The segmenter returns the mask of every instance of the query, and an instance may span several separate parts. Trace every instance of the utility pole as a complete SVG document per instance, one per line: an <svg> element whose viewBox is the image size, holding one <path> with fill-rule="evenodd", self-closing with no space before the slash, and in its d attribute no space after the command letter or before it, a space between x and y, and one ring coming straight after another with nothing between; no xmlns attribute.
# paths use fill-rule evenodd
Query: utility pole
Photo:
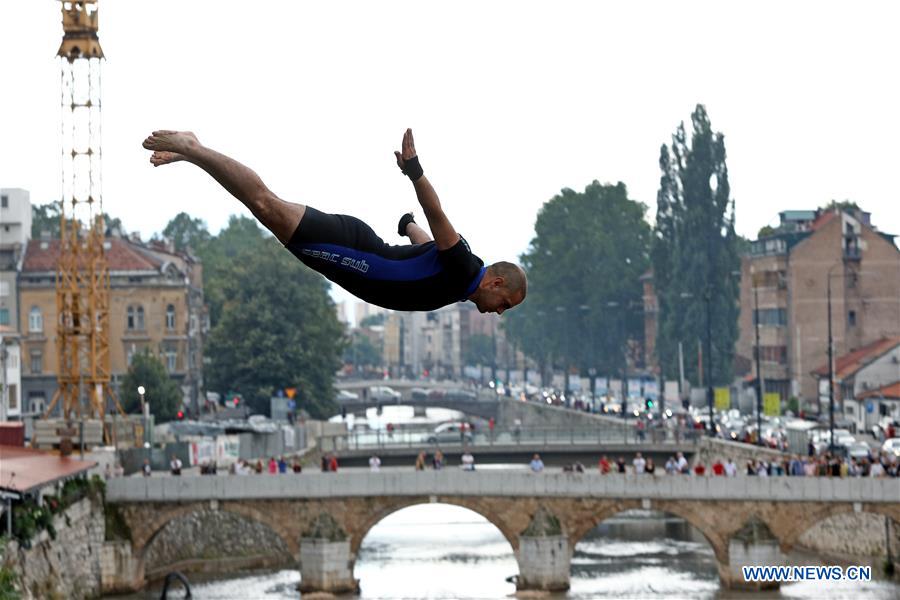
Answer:
<svg viewBox="0 0 900 600"><path fill-rule="evenodd" d="M757 399L756 405L757 411L757 445L763 445L761 430L761 413L763 389L762 385L761 364L761 352L759 331L760 317L758 303L758 289L755 284L755 281L750 280L753 286L754 296L754 312L755 330L756 352L757 387L756 391Z"/></svg>
<svg viewBox="0 0 900 600"><path fill-rule="evenodd" d="M832 322L831 291L831 270L835 267L833 266L828 270L827 283L827 308L828 330L828 350L829 382L829 450L833 455L834 449L834 370L833 347Z"/></svg>
<svg viewBox="0 0 900 600"><path fill-rule="evenodd" d="M712 368L711 333L711 289L708 283L705 295L706 305L706 350L707 356L706 360L707 386L707 395L709 415L709 435L715 435L715 430L713 414L713 404L714 394Z"/></svg>

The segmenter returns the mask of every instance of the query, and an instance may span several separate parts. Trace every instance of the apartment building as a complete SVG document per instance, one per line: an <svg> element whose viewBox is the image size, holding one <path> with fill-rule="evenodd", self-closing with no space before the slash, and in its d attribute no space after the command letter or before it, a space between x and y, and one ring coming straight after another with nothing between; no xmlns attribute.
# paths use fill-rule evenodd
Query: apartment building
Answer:
<svg viewBox="0 0 900 600"><path fill-rule="evenodd" d="M832 208L813 211L785 211L780 214L780 225L768 234L752 242L750 252L742 257L740 303L740 334L736 349L736 363L751 367L745 374L745 383L755 384L756 333L758 324L760 365L765 392L778 392L784 400L792 396L799 398L806 410L823 411L812 371L827 361L829 320L828 301L830 289L831 329L835 356L844 355L873 342L900 334L900 253L892 235L878 231L872 224L870 214L858 209Z"/></svg>
<svg viewBox="0 0 900 600"><path fill-rule="evenodd" d="M203 298L202 267L199 260L188 254L175 252L171 245L161 242L141 243L139 238L109 237L105 244L110 273L110 358L114 389L126 373L132 357L146 348L160 358L173 378L181 385L186 406L195 408L202 400L203 341L208 329L208 317ZM60 240L45 238L28 242L19 278L19 319L22 324L22 378L23 396L31 411L44 411L55 393L58 362L56 339L57 308L55 283Z"/></svg>

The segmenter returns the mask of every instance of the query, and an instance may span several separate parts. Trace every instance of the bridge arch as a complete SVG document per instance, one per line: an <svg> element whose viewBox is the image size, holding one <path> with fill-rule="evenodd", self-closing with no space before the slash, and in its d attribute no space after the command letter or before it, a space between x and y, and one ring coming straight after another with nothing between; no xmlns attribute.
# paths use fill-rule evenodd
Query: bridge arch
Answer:
<svg viewBox="0 0 900 600"><path fill-rule="evenodd" d="M814 504L807 510L797 513L794 518L782 524L780 528L772 528L773 533L778 537L783 551L787 552L792 550L798 543L803 534L833 517L860 512L873 515L891 518L893 531L900 531L900 503L861 503L859 512L852 503Z"/></svg>
<svg viewBox="0 0 900 600"><path fill-rule="evenodd" d="M137 527L132 527L133 534L132 545L133 555L136 560L136 572L140 580L146 579L147 562L153 545L168 525L196 516L201 518L212 517L219 514L233 516L245 522L249 522L261 527L265 535L278 540L282 549L287 551L293 561L297 561L299 554L299 540L285 532L279 523L255 507L240 503L228 503L224 506L212 508L208 502L163 506L160 511L154 511L153 517L147 522Z"/></svg>
<svg viewBox="0 0 900 600"><path fill-rule="evenodd" d="M672 501L654 501L649 508L656 511L664 512L683 519L702 534L713 551L721 574L723 565L728 565L728 539L717 527L715 522L709 516L709 510L695 503ZM625 511L643 508L642 502L636 499L599 503L595 510L587 514L578 522L570 526L570 546L574 552L575 546L592 530L605 521Z"/></svg>
<svg viewBox="0 0 900 600"><path fill-rule="evenodd" d="M473 511L497 528L510 545L514 552L518 549L518 533L513 525L503 518L490 502L478 497L446 497L442 496L433 498L389 498L379 499L365 516L353 530L349 531L351 556L355 560L362 542L374 526L390 515L409 507L428 504L445 504L460 507Z"/></svg>

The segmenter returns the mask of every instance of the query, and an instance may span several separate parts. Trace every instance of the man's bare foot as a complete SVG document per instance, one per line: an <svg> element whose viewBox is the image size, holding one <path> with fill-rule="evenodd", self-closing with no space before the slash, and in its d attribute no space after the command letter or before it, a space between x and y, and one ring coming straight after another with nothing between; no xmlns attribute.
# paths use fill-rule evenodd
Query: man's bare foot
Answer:
<svg viewBox="0 0 900 600"><path fill-rule="evenodd" d="M189 154L191 150L201 145L195 135L191 132L180 132L168 130L159 130L154 132L143 141L143 147L149 150L177 153L183 155Z"/></svg>
<svg viewBox="0 0 900 600"><path fill-rule="evenodd" d="M154 151L150 158L150 162L156 167L175 162L185 160L184 155L178 153L165 151Z"/></svg>

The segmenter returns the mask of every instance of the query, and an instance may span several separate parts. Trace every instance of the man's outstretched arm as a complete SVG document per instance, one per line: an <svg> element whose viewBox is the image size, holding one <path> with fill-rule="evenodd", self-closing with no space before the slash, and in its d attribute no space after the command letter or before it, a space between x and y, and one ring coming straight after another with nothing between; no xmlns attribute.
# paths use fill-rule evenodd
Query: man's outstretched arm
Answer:
<svg viewBox="0 0 900 600"><path fill-rule="evenodd" d="M394 151L398 166L412 179L418 200L423 209L438 250L446 250L456 245L461 238L443 211L438 197L433 187L427 179L421 172L416 153L411 129L407 129L403 138L401 152Z"/></svg>

